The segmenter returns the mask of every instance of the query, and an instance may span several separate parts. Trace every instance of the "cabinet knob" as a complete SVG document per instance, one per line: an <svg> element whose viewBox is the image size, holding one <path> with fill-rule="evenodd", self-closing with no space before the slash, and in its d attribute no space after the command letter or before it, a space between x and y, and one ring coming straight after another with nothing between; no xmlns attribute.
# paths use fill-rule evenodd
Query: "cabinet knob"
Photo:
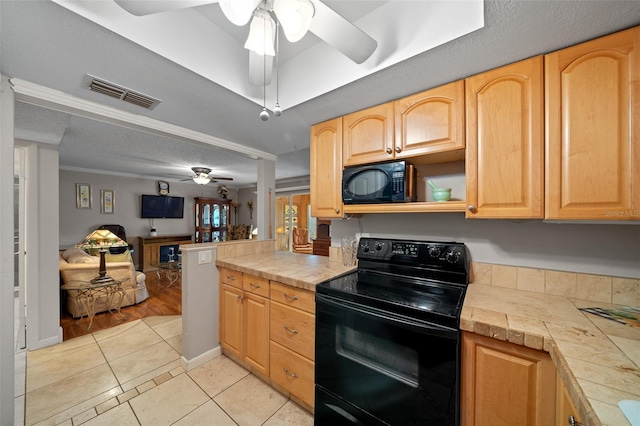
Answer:
<svg viewBox="0 0 640 426"><path fill-rule="evenodd" d="M392 149L389 147L386 148L386 153L388 154L392 154L393 150L392 152Z"/></svg>
<svg viewBox="0 0 640 426"><path fill-rule="evenodd" d="M396 153L400 153L402 151L401 147L397 146L396 145L395 150Z"/></svg>
<svg viewBox="0 0 640 426"><path fill-rule="evenodd" d="M237 300L241 300L240 301L244 299L245 298L241 295L237 295Z"/></svg>
<svg viewBox="0 0 640 426"><path fill-rule="evenodd" d="M575 417L573 415L569 415L568 420L568 425L571 426L584 426L583 423L576 421Z"/></svg>
<svg viewBox="0 0 640 426"><path fill-rule="evenodd" d="M474 205L470 205L469 204L468 209L470 212L474 212L476 211L476 207Z"/></svg>
<svg viewBox="0 0 640 426"><path fill-rule="evenodd" d="M340 209L339 208L335 208L335 210L336 214L340 213Z"/></svg>
<svg viewBox="0 0 640 426"><path fill-rule="evenodd" d="M249 285L254 288L259 289L261 286L257 284L255 284L252 282L250 282Z"/></svg>
<svg viewBox="0 0 640 426"><path fill-rule="evenodd" d="M227 275L227 279L230 281L235 281L236 278L232 276Z"/></svg>

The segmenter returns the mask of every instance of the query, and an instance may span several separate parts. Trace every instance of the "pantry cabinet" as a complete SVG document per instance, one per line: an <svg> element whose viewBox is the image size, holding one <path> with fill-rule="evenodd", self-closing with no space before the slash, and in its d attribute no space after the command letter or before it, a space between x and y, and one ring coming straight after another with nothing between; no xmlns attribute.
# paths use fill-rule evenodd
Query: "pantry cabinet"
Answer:
<svg viewBox="0 0 640 426"><path fill-rule="evenodd" d="M255 372L259 373L264 377L269 377L269 284L268 280L239 272L221 268L220 273L220 317L220 342L226 353L230 353L245 363Z"/></svg>
<svg viewBox="0 0 640 426"><path fill-rule="evenodd" d="M545 86L547 131L546 140L546 219L640 220L640 102L640 27L638 27L561 50L545 56Z"/></svg>
<svg viewBox="0 0 640 426"><path fill-rule="evenodd" d="M318 218L341 218L343 214L343 208L341 187L342 173L342 118L340 117L311 126L310 143L310 193L311 215Z"/></svg>
<svg viewBox="0 0 640 426"><path fill-rule="evenodd" d="M542 218L544 214L544 149L543 90L543 58L539 56L470 77L466 81L466 117L467 141L465 171L467 184L466 193L466 218Z"/></svg>
<svg viewBox="0 0 640 426"><path fill-rule="evenodd" d="M555 403L556 371L550 356L544 352L468 332L463 332L461 394L462 424L466 426L478 425L507 426L515 425L542 426L555 424Z"/></svg>

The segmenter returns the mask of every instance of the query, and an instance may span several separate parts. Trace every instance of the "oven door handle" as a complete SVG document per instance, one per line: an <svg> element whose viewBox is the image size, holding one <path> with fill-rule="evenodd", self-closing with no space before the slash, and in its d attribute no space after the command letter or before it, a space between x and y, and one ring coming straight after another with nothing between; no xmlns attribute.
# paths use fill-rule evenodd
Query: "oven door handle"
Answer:
<svg viewBox="0 0 640 426"><path fill-rule="evenodd" d="M336 308L354 311L365 317L372 317L394 325L398 325L407 328L413 329L425 334L435 335L446 338L454 339L458 339L458 330L443 325L439 325L413 319L400 315L388 312L382 311L376 308L365 306L351 301L339 300L327 295L323 295L316 293L316 303L329 305Z"/></svg>

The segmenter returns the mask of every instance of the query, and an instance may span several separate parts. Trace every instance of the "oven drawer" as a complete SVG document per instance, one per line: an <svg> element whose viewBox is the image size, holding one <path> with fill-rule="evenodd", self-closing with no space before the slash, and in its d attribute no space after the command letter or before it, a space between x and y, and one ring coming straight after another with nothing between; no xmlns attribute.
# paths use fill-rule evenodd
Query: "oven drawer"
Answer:
<svg viewBox="0 0 640 426"><path fill-rule="evenodd" d="M312 407L314 406L314 363L294 352L272 341L270 343L270 374L271 380L298 398Z"/></svg>
<svg viewBox="0 0 640 426"><path fill-rule="evenodd" d="M271 281L270 299L285 305L303 310L313 314L315 313L315 293L310 291L294 287Z"/></svg>
<svg viewBox="0 0 640 426"><path fill-rule="evenodd" d="M306 312L286 306L273 300L271 304L270 336L272 340L312 360L315 360L315 316Z"/></svg>
<svg viewBox="0 0 640 426"><path fill-rule="evenodd" d="M238 288L242 288L242 274L243 273L226 268L220 267L220 279L222 283Z"/></svg>
<svg viewBox="0 0 640 426"><path fill-rule="evenodd" d="M242 288L246 291L268 298L269 298L269 280L252 275L248 274L244 274L242 278Z"/></svg>

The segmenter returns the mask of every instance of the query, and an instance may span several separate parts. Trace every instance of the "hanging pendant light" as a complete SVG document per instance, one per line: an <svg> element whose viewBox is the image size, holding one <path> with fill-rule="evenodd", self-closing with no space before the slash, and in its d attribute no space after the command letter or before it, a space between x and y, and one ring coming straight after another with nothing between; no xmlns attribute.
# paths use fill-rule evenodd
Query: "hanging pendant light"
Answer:
<svg viewBox="0 0 640 426"><path fill-rule="evenodd" d="M244 26L248 22L252 15L252 13L257 7L261 0L219 0L220 6L226 18L234 24L238 26Z"/></svg>
<svg viewBox="0 0 640 426"><path fill-rule="evenodd" d="M278 20L281 24L286 37L291 42L297 42L306 34L310 27L312 19L315 13L315 9L310 0L274 0L273 8Z"/></svg>
<svg viewBox="0 0 640 426"><path fill-rule="evenodd" d="M269 113L266 108L266 54L263 54L263 109L260 114L260 119L263 121L267 121L269 118ZM265 45L264 49L266 50L267 48L266 46L268 41L267 36L267 25L263 26L264 35L263 40L263 44ZM270 44L273 49L273 42L271 39ZM254 20L256 19L254 16ZM270 21L273 22L273 20Z"/></svg>
<svg viewBox="0 0 640 426"><path fill-rule="evenodd" d="M279 105L279 62L279 31L280 23L276 21L276 29L275 52L275 63L276 85L276 103L273 112L275 117L278 117L282 115L282 111Z"/></svg>
<svg viewBox="0 0 640 426"><path fill-rule="evenodd" d="M264 55L275 56L274 46L275 28L275 24L270 14L265 10L259 8L255 10L250 26L250 32L248 37L244 46L247 49L251 50L260 55Z"/></svg>

